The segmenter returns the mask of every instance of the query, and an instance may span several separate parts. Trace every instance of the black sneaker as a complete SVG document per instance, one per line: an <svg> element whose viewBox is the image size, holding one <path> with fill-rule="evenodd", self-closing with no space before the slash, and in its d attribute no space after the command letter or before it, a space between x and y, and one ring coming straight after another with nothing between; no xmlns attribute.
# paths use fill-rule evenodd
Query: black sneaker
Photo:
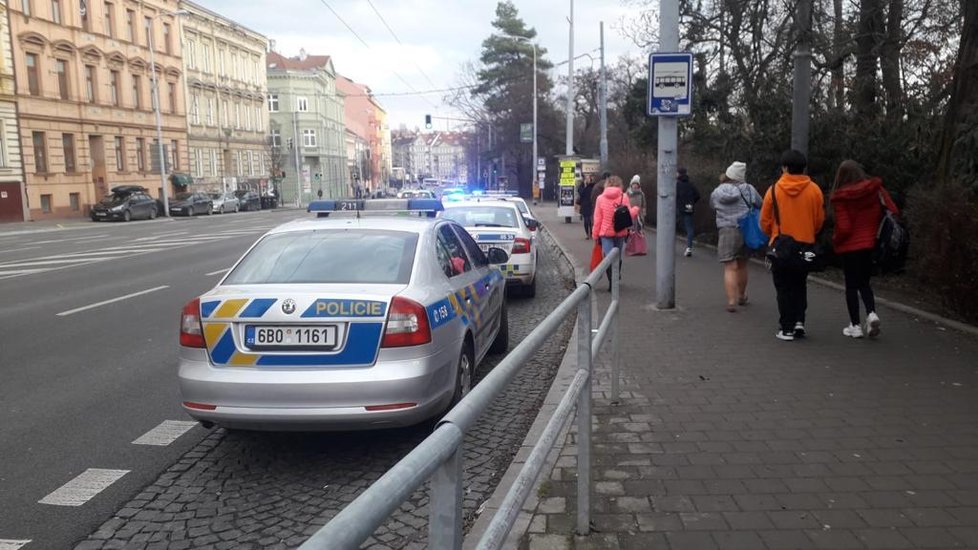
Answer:
<svg viewBox="0 0 978 550"><path fill-rule="evenodd" d="M804 338L806 335L805 325L801 322L796 322L794 329L794 336L797 338Z"/></svg>

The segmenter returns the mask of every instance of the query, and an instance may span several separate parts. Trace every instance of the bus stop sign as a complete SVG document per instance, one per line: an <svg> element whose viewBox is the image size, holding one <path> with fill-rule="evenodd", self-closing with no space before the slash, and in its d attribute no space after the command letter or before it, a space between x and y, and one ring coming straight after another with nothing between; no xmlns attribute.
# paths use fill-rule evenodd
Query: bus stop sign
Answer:
<svg viewBox="0 0 978 550"><path fill-rule="evenodd" d="M652 53L649 58L649 66L647 114L651 116L687 116L691 114L692 96L692 71L693 57L691 53Z"/></svg>

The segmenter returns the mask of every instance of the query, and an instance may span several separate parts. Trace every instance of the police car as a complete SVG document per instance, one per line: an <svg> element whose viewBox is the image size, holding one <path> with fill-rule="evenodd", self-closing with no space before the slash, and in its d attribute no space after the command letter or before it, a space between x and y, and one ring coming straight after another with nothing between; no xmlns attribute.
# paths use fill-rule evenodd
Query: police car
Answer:
<svg viewBox="0 0 978 550"><path fill-rule="evenodd" d="M288 223L265 233L230 270L216 287L183 307L180 332L179 385L186 413L205 424L245 429L346 429L412 425L440 414L470 391L475 370L486 355L508 351L508 328L504 279L497 265L507 262L507 252L494 247L484 251L460 225L448 219L420 217L412 212L440 210L438 199L317 201L308 207L320 217ZM357 216L322 215L351 209Z"/></svg>
<svg viewBox="0 0 978 550"><path fill-rule="evenodd" d="M440 216L458 222L473 236L483 250L495 247L503 249L509 256L509 262L501 267L508 285L516 288L525 296L530 297L535 296L537 264L537 249L534 245L533 229L537 225L535 220L528 220L524 218L516 205L511 202L490 197L471 197L464 200L458 200L446 203Z"/></svg>

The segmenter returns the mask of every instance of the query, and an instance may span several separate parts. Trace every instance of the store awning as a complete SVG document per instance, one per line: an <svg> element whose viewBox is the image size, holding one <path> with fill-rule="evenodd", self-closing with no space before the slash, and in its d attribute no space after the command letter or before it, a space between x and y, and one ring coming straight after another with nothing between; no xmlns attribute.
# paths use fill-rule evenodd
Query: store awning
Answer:
<svg viewBox="0 0 978 550"><path fill-rule="evenodd" d="M173 173L170 177L172 184L178 186L186 186L194 184L193 177L189 174L177 173Z"/></svg>

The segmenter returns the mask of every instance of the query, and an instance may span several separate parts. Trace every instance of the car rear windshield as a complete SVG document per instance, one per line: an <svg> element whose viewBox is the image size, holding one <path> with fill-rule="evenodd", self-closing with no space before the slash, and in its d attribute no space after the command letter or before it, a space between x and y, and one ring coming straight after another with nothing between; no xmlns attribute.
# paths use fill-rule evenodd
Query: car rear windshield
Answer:
<svg viewBox="0 0 978 550"><path fill-rule="evenodd" d="M104 205L116 205L124 202L129 199L130 195L129 193L122 194L118 193L115 193L104 196L99 202Z"/></svg>
<svg viewBox="0 0 978 550"><path fill-rule="evenodd" d="M192 198L193 197L193 193L189 192L181 192L183 193L179 193L175 196L175 200L187 200Z"/></svg>
<svg viewBox="0 0 978 550"><path fill-rule="evenodd" d="M351 229L322 231L295 231L268 235L259 242L227 277L223 284L317 284L340 283L383 284L408 284L412 270L418 236L414 233L395 231Z"/></svg>
<svg viewBox="0 0 978 550"><path fill-rule="evenodd" d="M443 212L442 217L455 221L465 227L519 227L516 217L516 212L513 208L498 206L464 206L446 208Z"/></svg>

